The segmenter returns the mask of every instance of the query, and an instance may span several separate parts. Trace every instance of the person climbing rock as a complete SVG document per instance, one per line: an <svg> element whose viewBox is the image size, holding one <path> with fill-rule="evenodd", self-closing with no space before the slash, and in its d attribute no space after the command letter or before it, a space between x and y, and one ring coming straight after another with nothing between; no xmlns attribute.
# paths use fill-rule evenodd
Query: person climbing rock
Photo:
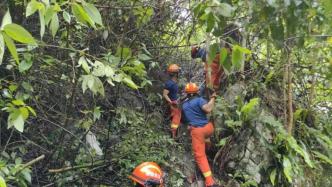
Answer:
<svg viewBox="0 0 332 187"><path fill-rule="evenodd" d="M185 88L185 92L188 94L187 99L182 105L182 111L184 115L185 120L189 125L192 141L192 148L196 162L205 178L206 187L221 187L215 183L208 161L207 156L205 151L208 147L210 143L210 138L213 134L214 128L212 123L208 121L207 114L212 111L215 103L216 93L211 94L209 102L202 97L198 95L199 87L194 83L188 83Z"/></svg>
<svg viewBox="0 0 332 187"><path fill-rule="evenodd" d="M170 79L165 83L163 91L163 96L169 105L171 112L171 127L172 137L176 139L176 133L181 121L181 111L178 105L178 89L179 91L178 84L178 79L180 67L176 64L172 64L168 67L167 71L170 77Z"/></svg>
<svg viewBox="0 0 332 187"><path fill-rule="evenodd" d="M159 166L159 165L153 162L144 162L137 166L129 177L134 183L135 187L163 187L163 172Z"/></svg>
<svg viewBox="0 0 332 187"><path fill-rule="evenodd" d="M204 69L205 75L205 80L207 88L217 91L220 89L220 84L222 84L221 80L224 75L224 70L219 61L220 61L220 53L217 53L210 64L207 63L207 50L198 46L193 46L191 49L191 56L193 59L197 58L201 58L204 63L205 67ZM227 51L227 56L231 56L230 55L232 51L231 43L240 43L241 39L241 35L240 34L239 29L236 25L232 24L230 24L230 25L226 27L224 33L223 37L227 37L224 41L224 46L222 47L225 47ZM211 72L209 75L208 71L210 67Z"/></svg>
<svg viewBox="0 0 332 187"><path fill-rule="evenodd" d="M206 49L198 47L199 46L193 46L191 52L191 57L194 58L201 58L204 63L204 68L205 80L207 87L212 89L215 90L219 90L220 86L220 80L223 75L224 75L224 71L222 67L219 62L220 56L220 55L218 52L210 65L206 61L206 56L207 54ZM208 73L208 68L212 69L211 70L211 74Z"/></svg>

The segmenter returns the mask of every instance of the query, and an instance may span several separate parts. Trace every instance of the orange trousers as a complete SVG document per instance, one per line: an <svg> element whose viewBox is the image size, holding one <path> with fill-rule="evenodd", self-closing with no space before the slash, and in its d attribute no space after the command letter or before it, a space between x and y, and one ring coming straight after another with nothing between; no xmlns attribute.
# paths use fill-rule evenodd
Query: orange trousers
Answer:
<svg viewBox="0 0 332 187"><path fill-rule="evenodd" d="M205 65L205 76L207 87L212 88L216 90L218 90L220 87L220 82L221 78L224 73L224 71L222 67L219 62L220 56L220 54L217 54L215 58L211 64L209 66L206 62ZM211 70L211 74L209 76L208 72L208 68L212 69Z"/></svg>
<svg viewBox="0 0 332 187"><path fill-rule="evenodd" d="M210 136L213 134L214 130L213 124L210 122L203 127L191 127L192 147L195 159L199 167L205 178L206 187L207 186L213 185L215 183L212 174L208 161L205 151L206 149L206 140L209 140Z"/></svg>
<svg viewBox="0 0 332 187"><path fill-rule="evenodd" d="M178 106L174 105L170 105L171 115L172 120L171 121L171 127L172 131L176 131L180 124L181 118L181 110Z"/></svg>

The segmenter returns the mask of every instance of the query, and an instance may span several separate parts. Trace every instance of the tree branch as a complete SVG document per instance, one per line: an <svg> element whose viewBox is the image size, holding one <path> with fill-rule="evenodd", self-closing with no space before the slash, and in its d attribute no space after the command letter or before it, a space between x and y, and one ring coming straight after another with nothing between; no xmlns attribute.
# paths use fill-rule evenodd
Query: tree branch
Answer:
<svg viewBox="0 0 332 187"><path fill-rule="evenodd" d="M16 175L26 168L45 158L45 155L44 154L32 160L25 164L23 164L21 168L17 170L18 171L14 174Z"/></svg>

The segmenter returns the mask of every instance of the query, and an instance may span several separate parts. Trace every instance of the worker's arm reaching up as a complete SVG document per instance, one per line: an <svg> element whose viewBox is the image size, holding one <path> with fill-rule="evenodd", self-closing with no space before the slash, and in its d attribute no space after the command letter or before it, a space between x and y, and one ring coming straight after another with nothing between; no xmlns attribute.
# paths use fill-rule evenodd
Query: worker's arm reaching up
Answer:
<svg viewBox="0 0 332 187"><path fill-rule="evenodd" d="M213 93L210 97L210 99L208 103L202 106L203 111L207 113L210 113L213 109L215 101L216 95L216 93Z"/></svg>

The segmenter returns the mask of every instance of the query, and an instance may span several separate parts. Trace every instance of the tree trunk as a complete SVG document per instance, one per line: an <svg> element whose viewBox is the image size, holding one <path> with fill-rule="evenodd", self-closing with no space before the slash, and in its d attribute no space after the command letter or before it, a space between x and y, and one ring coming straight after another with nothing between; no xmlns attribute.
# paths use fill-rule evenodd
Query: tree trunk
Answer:
<svg viewBox="0 0 332 187"><path fill-rule="evenodd" d="M287 68L288 70L287 65L287 63L285 63L283 69L283 85L282 83L283 94L284 112L283 110L284 116L284 126L286 130L287 128L287 122L288 118L287 109L287 81L288 73Z"/></svg>
<svg viewBox="0 0 332 187"><path fill-rule="evenodd" d="M288 88L287 90L288 102L287 107L288 105L288 115L287 126L287 130L288 134L292 134L293 124L293 105L292 82L292 68L291 57L291 53L289 50L287 57L287 72L288 70L287 76L288 74L287 79Z"/></svg>

